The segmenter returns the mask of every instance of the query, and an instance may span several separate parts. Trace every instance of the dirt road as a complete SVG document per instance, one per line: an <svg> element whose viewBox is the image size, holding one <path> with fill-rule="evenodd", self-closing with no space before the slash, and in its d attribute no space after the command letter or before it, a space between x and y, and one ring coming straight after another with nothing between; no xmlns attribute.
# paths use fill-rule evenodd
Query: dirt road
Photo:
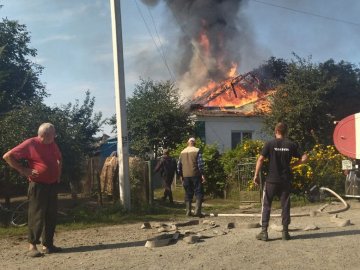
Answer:
<svg viewBox="0 0 360 270"><path fill-rule="evenodd" d="M161 234L152 222L152 229L140 229L141 223L105 227L74 231L60 232L56 234L56 244L64 248L62 253L46 255L40 258L26 258L25 253L27 246L25 237L0 239L0 269L152 269L317 269L360 269L360 202L354 200L349 202L351 206L348 210L337 215L344 220L349 219L353 225L340 227L327 215L300 217L293 217L291 226L293 239L289 241L281 241L281 232L276 231L273 226L269 231L270 241L266 242L255 240L255 236L260 230L246 228L246 225L258 222L258 218L250 218L238 217L234 218L214 217L204 219L214 222L210 224L203 224L201 219L199 225L185 226L179 226L178 229L182 235L187 231L200 232L200 241L194 244L188 244L181 238L172 244L167 246L155 248L148 248L144 246L147 240ZM292 209L292 213L315 210L319 207ZM317 230L303 231L307 226L320 228ZM229 222L234 222L235 228L230 229L226 228ZM280 218L272 218L272 223L280 224Z"/></svg>

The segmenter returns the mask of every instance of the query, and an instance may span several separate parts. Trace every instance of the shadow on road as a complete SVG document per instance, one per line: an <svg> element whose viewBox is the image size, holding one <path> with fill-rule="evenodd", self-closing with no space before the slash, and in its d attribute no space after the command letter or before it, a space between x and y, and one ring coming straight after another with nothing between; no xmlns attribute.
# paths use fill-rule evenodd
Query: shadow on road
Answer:
<svg viewBox="0 0 360 270"><path fill-rule="evenodd" d="M348 230L346 231L329 232L317 233L308 234L300 235L292 235L292 239L296 240L307 239L326 238L331 237L344 236L348 236L360 234L360 230Z"/></svg>
<svg viewBox="0 0 360 270"><path fill-rule="evenodd" d="M62 252L60 253L71 253L84 252L88 252L102 250L114 249L125 248L143 246L145 245L146 241L136 241L134 242L115 243L113 244L101 244L90 246L82 246L67 248L62 248Z"/></svg>

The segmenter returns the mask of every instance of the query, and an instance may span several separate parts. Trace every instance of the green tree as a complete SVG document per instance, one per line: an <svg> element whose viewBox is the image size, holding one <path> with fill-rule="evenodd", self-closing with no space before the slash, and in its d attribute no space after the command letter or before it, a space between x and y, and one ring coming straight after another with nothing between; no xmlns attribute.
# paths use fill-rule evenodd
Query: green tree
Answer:
<svg viewBox="0 0 360 270"><path fill-rule="evenodd" d="M253 70L252 73L256 75L260 80L260 90L265 90L276 87L279 83L284 83L288 70L288 65L289 65L284 59L280 58L270 57L266 62Z"/></svg>
<svg viewBox="0 0 360 270"><path fill-rule="evenodd" d="M51 108L43 104L43 99L47 94L39 78L43 68L39 65L32 62L31 58L37 55L36 49L29 47L30 36L26 29L26 26L4 18L0 23L0 143L0 153L3 154L26 139L37 135L37 129L42 122L51 122L55 125L58 135L57 141L63 154L64 163L63 168L63 178L72 181L80 180L80 176L83 171L86 158L92 154L95 141L94 137L104 122L101 113L94 113L95 98L91 96L88 90L82 105L77 99L74 104L70 103L64 106ZM0 184L5 183L13 184L26 183L25 179L20 176L0 159ZM1 186L0 191L5 190Z"/></svg>
<svg viewBox="0 0 360 270"><path fill-rule="evenodd" d="M180 98L178 90L171 81L164 81L156 82L150 80L142 80L136 87L133 96L127 99L127 115L128 131L130 143L130 153L146 158L148 153L154 153L157 155L159 147L170 148L174 148L176 144L180 142L187 137L192 128L191 122L188 113L180 102ZM112 123L115 122L113 116Z"/></svg>
<svg viewBox="0 0 360 270"><path fill-rule="evenodd" d="M325 97L334 90L336 80L325 75L318 66L312 63L308 60L301 59L297 56L297 61L292 61L288 67L288 72L284 82L278 86L273 98L271 105L271 113L265 119L265 123L269 134L272 134L275 124L280 121L286 122L289 126L289 136L299 143L302 148L306 150L310 149L317 143L327 143L331 140L333 120L329 110L330 105Z"/></svg>
<svg viewBox="0 0 360 270"><path fill-rule="evenodd" d="M360 69L353 64L343 61L336 63L331 59L321 64L320 63L319 68L321 72L327 80L334 81L334 87L328 93L325 97L325 101L329 104L328 109L328 113L336 120L340 120L345 117L352 114L356 113L360 111Z"/></svg>
<svg viewBox="0 0 360 270"><path fill-rule="evenodd" d="M102 119L102 113L94 113L95 98L90 96L90 92L88 90L81 105L78 99L74 104L71 103L52 109L52 115L48 117L50 122L54 123L58 136L57 141L62 152L63 156L63 178L67 181L74 183L78 182L83 174L86 167L86 159L93 154L97 140L95 137L96 133L100 131L101 126L105 123Z"/></svg>
<svg viewBox="0 0 360 270"><path fill-rule="evenodd" d="M2 48L0 60L0 114L8 111L17 106L29 104L36 102L46 96L45 87L40 81L39 76L41 73L43 68L39 65L31 61L31 57L35 57L37 54L36 49L29 47L30 40L30 36L26 29L25 25L20 24L16 21L12 21L4 18L0 24L0 47Z"/></svg>

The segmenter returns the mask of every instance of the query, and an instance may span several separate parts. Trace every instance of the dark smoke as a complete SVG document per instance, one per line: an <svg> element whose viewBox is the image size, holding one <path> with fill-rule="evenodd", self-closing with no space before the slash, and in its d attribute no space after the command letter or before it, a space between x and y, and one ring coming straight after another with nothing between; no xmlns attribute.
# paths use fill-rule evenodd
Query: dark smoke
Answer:
<svg viewBox="0 0 360 270"><path fill-rule="evenodd" d="M249 38L246 23L239 15L240 8L248 0L142 0L146 5L153 6L163 1L172 13L172 17L181 28L180 35L178 42L178 56L176 70L179 76L180 84L192 92L196 87L203 86L210 80L218 82L226 78L229 71L233 63L241 65L240 55L244 44L248 44L247 39ZM208 54L200 44L200 37L202 33L206 34L210 45Z"/></svg>

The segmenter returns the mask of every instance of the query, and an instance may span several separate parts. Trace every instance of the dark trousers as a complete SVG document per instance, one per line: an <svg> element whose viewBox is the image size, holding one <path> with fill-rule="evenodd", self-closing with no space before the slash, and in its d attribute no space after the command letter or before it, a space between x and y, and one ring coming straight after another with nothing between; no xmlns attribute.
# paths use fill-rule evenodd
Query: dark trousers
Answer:
<svg viewBox="0 0 360 270"><path fill-rule="evenodd" d="M165 201L168 196L171 203L172 201L173 203L173 199L171 187L173 181L173 177L171 178L165 178L167 177L163 178L164 188L164 194L163 198Z"/></svg>
<svg viewBox="0 0 360 270"><path fill-rule="evenodd" d="M28 192L29 201L28 218L28 242L34 245L40 244L40 236L42 245L49 247L53 245L53 240L57 219L57 190L58 184L43 184L32 182L30 182Z"/></svg>
<svg viewBox="0 0 360 270"><path fill-rule="evenodd" d="M184 177L183 180L183 186L185 190L185 201L189 201L191 202L195 194L195 198L198 200L202 200L203 198L203 190L202 186L201 177L200 176L197 176L193 177Z"/></svg>
<svg viewBox="0 0 360 270"><path fill-rule="evenodd" d="M269 224L272 203L274 196L278 196L280 198L282 210L282 225L288 226L291 222L290 215L290 191L291 185L289 182L285 183L271 183L265 182L265 186L263 191L262 212L261 224L263 228L267 228Z"/></svg>

